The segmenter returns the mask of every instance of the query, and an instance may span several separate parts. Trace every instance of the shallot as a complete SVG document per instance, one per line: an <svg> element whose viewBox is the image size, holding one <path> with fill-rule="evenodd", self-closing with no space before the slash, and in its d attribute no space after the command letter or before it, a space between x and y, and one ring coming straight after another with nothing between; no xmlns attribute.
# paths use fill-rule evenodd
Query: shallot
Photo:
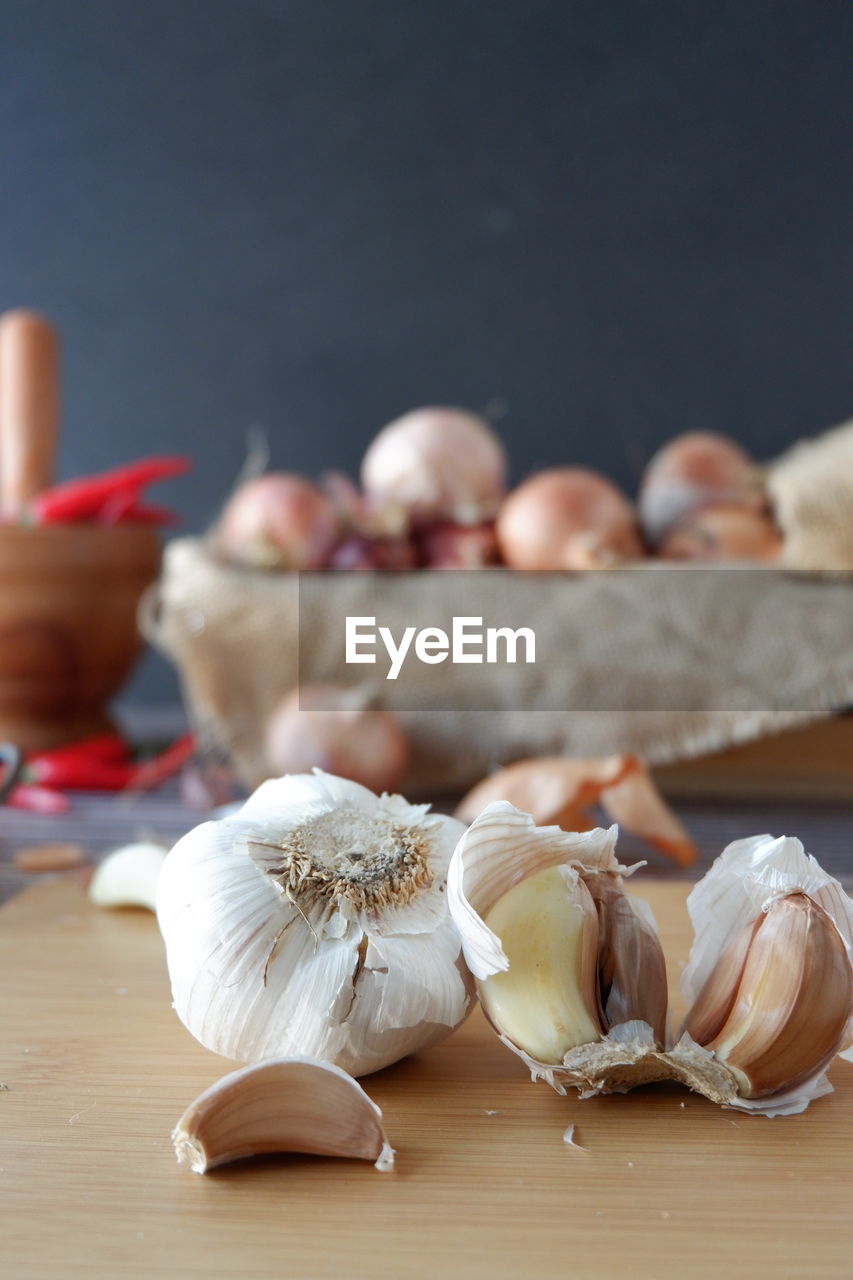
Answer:
<svg viewBox="0 0 853 1280"><path fill-rule="evenodd" d="M640 520L645 534L654 545L660 542L670 528L686 516L708 505L729 505L752 509L760 508L765 502L755 463L737 442L721 434L697 431L677 436L660 449L652 458L645 471L638 500Z"/></svg>
<svg viewBox="0 0 853 1280"><path fill-rule="evenodd" d="M575 570L605 567L641 558L644 553L636 525L634 510L627 498L604 477L583 468L566 467L550 469L534 475L513 492L504 502L497 519L497 537L504 560L510 567L523 570Z"/></svg>
<svg viewBox="0 0 853 1280"><path fill-rule="evenodd" d="M660 555L668 559L722 562L741 559L772 562L780 558L783 542L781 535L769 517L763 513L730 506L708 508L683 519L666 535L659 548Z"/></svg>
<svg viewBox="0 0 853 1280"><path fill-rule="evenodd" d="M274 774L305 773L315 767L359 783L378 793L397 790L408 768L409 752L407 740L396 718L388 711L366 708L360 692L321 685L307 685L291 692L273 712L268 721L265 738L267 764Z"/></svg>
<svg viewBox="0 0 853 1280"><path fill-rule="evenodd" d="M339 537L339 519L331 502L313 483L297 475L288 473L270 473L249 480L240 485L225 506L215 536L218 548L228 561L259 567L297 570L318 569L324 567Z"/></svg>
<svg viewBox="0 0 853 1280"><path fill-rule="evenodd" d="M426 528L421 537L419 544L426 567L438 569L476 569L494 565L498 562L499 554L494 524L490 522L477 525L462 525L443 522Z"/></svg>
<svg viewBox="0 0 853 1280"><path fill-rule="evenodd" d="M384 427L369 446L362 463L361 480L368 499L379 505L390 503L404 507L414 522L447 520L460 524L477 524L494 516L505 491L506 462L504 448L485 421L467 412L452 408L424 408L409 413Z"/></svg>

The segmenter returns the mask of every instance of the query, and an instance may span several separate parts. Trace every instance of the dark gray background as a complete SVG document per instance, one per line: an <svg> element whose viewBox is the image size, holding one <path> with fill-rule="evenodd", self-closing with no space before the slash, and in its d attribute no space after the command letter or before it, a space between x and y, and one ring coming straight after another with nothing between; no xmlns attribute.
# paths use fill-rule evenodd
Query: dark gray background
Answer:
<svg viewBox="0 0 853 1280"><path fill-rule="evenodd" d="M383 422L419 402L456 402L499 416L516 477L541 464L572 460L599 467L630 487L655 444L683 428L706 425L734 433L763 457L853 411L851 368L851 5L839 2L568 3L357 0L0 0L0 306L32 305L50 314L64 331L66 412L62 473L96 470L141 453L178 449L196 454L196 475L157 494L180 504L193 530L210 520L242 461L247 427L265 425L276 465L314 473L332 466L355 471L366 441ZM167 700L175 688L165 667L150 660L132 689L136 698Z"/></svg>

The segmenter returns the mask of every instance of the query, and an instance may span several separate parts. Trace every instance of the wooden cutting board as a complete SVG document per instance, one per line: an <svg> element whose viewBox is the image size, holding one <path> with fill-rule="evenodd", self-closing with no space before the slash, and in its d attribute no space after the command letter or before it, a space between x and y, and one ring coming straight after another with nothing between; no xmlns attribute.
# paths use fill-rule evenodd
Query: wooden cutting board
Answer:
<svg viewBox="0 0 853 1280"><path fill-rule="evenodd" d="M368 1163L293 1156L237 1166L201 1178L175 1162L169 1132L190 1099L231 1067L192 1041L170 1008L164 960L155 920L144 912L104 912L91 908L79 884L65 879L32 887L0 911L0 1082L0 1272L7 1277L206 1277L507 1277L673 1278L720 1277L839 1277L851 1275L851 1152L853 1148L853 1066L838 1062L831 1073L837 1091L797 1117L771 1120L718 1109L701 1098L669 1085L583 1102L530 1083L520 1062L496 1041L478 1014L444 1045L363 1081L384 1112L387 1131L398 1152L396 1171L379 1175ZM689 946L684 883L649 882L644 890L656 911L675 983ZM563 1132L571 1122L583 1151L563 1143Z"/></svg>

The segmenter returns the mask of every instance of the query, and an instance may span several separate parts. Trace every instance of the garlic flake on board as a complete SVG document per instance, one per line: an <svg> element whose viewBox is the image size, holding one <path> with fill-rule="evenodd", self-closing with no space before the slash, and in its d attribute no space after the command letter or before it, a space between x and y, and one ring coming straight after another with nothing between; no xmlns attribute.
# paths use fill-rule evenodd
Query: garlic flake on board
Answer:
<svg viewBox="0 0 853 1280"><path fill-rule="evenodd" d="M447 1036L468 1014L473 988L462 957L459 936L448 911L445 878L451 854L465 827L458 821L392 795L377 796L358 784L317 771L264 782L234 816L200 825L181 839L168 855L158 884L158 919L165 942L175 1010L192 1034L215 1053L250 1063L273 1057L310 1057L334 1063L356 1076L376 1071Z"/></svg>
<svg viewBox="0 0 853 1280"><path fill-rule="evenodd" d="M450 911L461 933L466 962L477 980L480 1002L503 1042L523 1059L534 1080L541 1077L561 1093L571 1084L587 1094L621 1091L660 1076L659 1053L665 1037L667 993L663 956L651 913L624 892L622 877L634 869L620 866L614 853L617 827L570 834L555 826L537 827L532 817L505 801L488 805L460 840L447 873Z"/></svg>

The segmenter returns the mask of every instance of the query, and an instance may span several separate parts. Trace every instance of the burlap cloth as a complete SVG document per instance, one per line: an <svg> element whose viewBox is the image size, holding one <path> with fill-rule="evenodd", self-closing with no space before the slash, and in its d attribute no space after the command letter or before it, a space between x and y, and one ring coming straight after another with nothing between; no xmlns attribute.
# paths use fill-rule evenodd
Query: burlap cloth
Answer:
<svg viewBox="0 0 853 1280"><path fill-rule="evenodd" d="M439 599L446 613L478 614L504 622L508 601L536 632L539 659L535 665L453 666L421 670L409 663L405 679L392 686L380 666L355 668L371 701L395 709L408 733L414 759L407 788L419 794L466 787L497 765L533 754L599 755L631 751L657 764L684 759L838 712L853 704L853 581L845 572L822 576L799 571L643 569L591 575L521 575L501 569L478 573L376 575L356 572L328 575L328 586L314 593L300 636L298 575L225 566L214 558L205 539L184 538L167 547L161 579L145 604L144 629L150 640L172 659L180 673L189 713L202 741L225 748L250 786L269 774L262 743L268 714L299 679L299 646L311 679L353 680L353 668L341 669L343 616L376 615L397 633L409 625L433 625ZM779 475L777 518L784 507L786 545L798 549L802 568L851 569L853 440L850 427L806 448L802 471L791 454L770 470L770 491ZM828 489L827 503L838 537L828 537L813 495Z"/></svg>

